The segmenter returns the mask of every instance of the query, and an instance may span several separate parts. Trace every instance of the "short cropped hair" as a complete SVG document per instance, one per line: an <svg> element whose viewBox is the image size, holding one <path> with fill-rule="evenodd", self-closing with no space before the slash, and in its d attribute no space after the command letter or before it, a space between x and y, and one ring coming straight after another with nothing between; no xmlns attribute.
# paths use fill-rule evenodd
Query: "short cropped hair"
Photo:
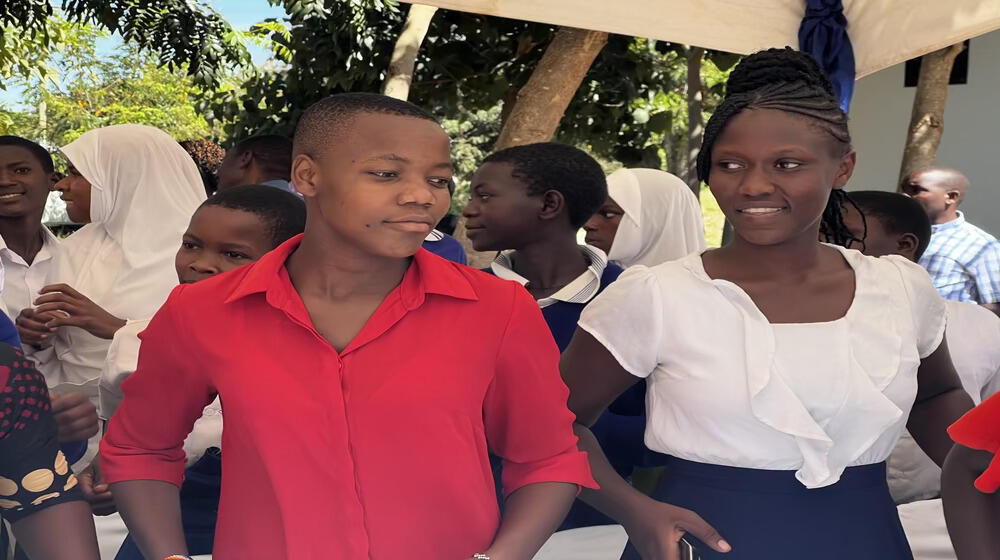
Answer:
<svg viewBox="0 0 1000 560"><path fill-rule="evenodd" d="M932 232L930 220L922 206L910 197L894 192L868 190L870 191L854 191L850 193L851 198L867 219L876 218L887 232L897 235L908 233L915 235L918 239L918 244L914 258L919 259L928 247Z"/></svg>
<svg viewBox="0 0 1000 560"><path fill-rule="evenodd" d="M37 143L21 137L9 135L2 135L0 138L0 145L17 146L24 148L32 153L41 165L43 169L46 173L54 173L54 163L49 151Z"/></svg>
<svg viewBox="0 0 1000 560"><path fill-rule="evenodd" d="M507 163L513 167L513 176L526 184L530 195L540 195L551 189L560 192L565 198L570 225L574 228L580 228L604 204L608 196L607 184L605 174L599 163L584 151L568 145L549 142L512 147L494 153L487 157L483 163Z"/></svg>
<svg viewBox="0 0 1000 560"><path fill-rule="evenodd" d="M301 117L296 128L294 139L294 155L305 154L315 156L320 153L331 137L346 129L361 114L382 114L408 117L438 122L433 116L414 104L384 95L367 93L344 93L327 97L310 106Z"/></svg>
<svg viewBox="0 0 1000 560"><path fill-rule="evenodd" d="M269 179L280 179L290 181L291 171L293 144L292 140L284 136L276 135L257 135L238 142L233 148L236 155L251 152L263 171L267 172Z"/></svg>
<svg viewBox="0 0 1000 560"><path fill-rule="evenodd" d="M306 208L302 199L293 193L270 186L262 185L243 185L220 191L203 202L200 208L213 206L248 212L257 216L269 229L273 248L304 231L306 218Z"/></svg>

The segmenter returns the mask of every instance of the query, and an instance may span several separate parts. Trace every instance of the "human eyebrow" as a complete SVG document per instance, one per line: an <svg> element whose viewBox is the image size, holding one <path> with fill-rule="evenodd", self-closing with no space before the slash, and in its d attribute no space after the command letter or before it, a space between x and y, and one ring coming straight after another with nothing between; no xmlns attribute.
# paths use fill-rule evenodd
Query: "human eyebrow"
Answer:
<svg viewBox="0 0 1000 560"><path fill-rule="evenodd" d="M372 162L377 161L386 161L404 163L408 163L411 161L404 157L397 154L390 153L380 155L364 160L363 164L364 163Z"/></svg>
<svg viewBox="0 0 1000 560"><path fill-rule="evenodd" d="M449 171L453 171L453 164L449 161L443 161L445 162L440 162L432 166L432 169L444 169Z"/></svg>

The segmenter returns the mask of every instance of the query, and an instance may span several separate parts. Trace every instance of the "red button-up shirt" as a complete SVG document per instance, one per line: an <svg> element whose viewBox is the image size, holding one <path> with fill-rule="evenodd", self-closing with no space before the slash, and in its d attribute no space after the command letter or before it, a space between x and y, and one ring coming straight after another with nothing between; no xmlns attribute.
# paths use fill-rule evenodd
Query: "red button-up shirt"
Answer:
<svg viewBox="0 0 1000 560"><path fill-rule="evenodd" d="M149 479L181 484L184 465L182 443L205 406L220 394L224 413L222 493L215 545L216 559L461 560L489 547L500 523L487 449L504 458L503 483L506 494L533 482L562 482L594 487L585 455L577 450L566 402L569 393L557 373L558 350L535 302L520 286L419 251L398 287L390 293L352 342L339 354L316 330L283 265L300 241L296 237L248 267L176 289L143 334L138 369L122 386L125 397L101 445L102 465L109 482Z"/></svg>

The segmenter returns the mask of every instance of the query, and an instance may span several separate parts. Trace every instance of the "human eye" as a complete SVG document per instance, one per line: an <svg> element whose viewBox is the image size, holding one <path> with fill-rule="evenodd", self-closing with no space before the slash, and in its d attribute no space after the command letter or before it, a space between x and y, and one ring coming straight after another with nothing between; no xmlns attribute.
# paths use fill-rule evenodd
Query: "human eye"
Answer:
<svg viewBox="0 0 1000 560"><path fill-rule="evenodd" d="M729 171L741 169L744 166L740 163L735 161L723 160L724 161L719 161L717 165L720 169Z"/></svg>
<svg viewBox="0 0 1000 560"><path fill-rule="evenodd" d="M246 254L234 251L226 251L222 254L228 258L234 260L239 260L250 259L250 257Z"/></svg>
<svg viewBox="0 0 1000 560"><path fill-rule="evenodd" d="M802 165L800 162L789 160L780 160L775 164L779 169L790 170L798 168Z"/></svg>
<svg viewBox="0 0 1000 560"><path fill-rule="evenodd" d="M398 172L383 170L368 171L369 174L381 179L390 179L398 177Z"/></svg>
<svg viewBox="0 0 1000 560"><path fill-rule="evenodd" d="M448 189L452 182L452 178L440 177L432 177L428 179L429 183L436 187Z"/></svg>
<svg viewBox="0 0 1000 560"><path fill-rule="evenodd" d="M15 168L15 173L25 175L23 174L28 174L32 171L30 167L20 167L16 169Z"/></svg>
<svg viewBox="0 0 1000 560"><path fill-rule="evenodd" d="M196 244L190 241L182 241L182 248L186 250L193 250L197 248Z"/></svg>

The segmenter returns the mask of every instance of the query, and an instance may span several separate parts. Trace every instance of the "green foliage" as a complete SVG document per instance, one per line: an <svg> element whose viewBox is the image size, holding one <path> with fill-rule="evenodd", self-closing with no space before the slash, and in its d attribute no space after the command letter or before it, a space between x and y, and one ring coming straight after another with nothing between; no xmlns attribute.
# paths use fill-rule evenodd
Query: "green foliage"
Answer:
<svg viewBox="0 0 1000 560"><path fill-rule="evenodd" d="M248 65L250 57L238 34L213 9L195 0L63 0L62 13L71 23L92 25L122 36L125 41L145 52L156 53L158 64L168 66L170 70L184 69L198 86L214 88L226 78L226 68ZM55 12L50 0L16 0L0 2L0 81L15 75L30 79L38 63L48 59L52 51L60 45L59 26L52 23Z"/></svg>
<svg viewBox="0 0 1000 560"><path fill-rule="evenodd" d="M213 128L196 110L196 100L202 91L194 85L194 81L181 67L174 70L160 66L156 58L134 46L124 46L111 56L97 56L95 42L103 33L88 27L75 29L73 41L65 43L62 55L53 66L59 80L36 80L28 85L25 98L29 105L39 109L35 112L0 111L0 126L8 133L34 138L49 146L63 146L88 130L109 125L131 123L155 126L180 139L218 136L221 127Z"/></svg>

